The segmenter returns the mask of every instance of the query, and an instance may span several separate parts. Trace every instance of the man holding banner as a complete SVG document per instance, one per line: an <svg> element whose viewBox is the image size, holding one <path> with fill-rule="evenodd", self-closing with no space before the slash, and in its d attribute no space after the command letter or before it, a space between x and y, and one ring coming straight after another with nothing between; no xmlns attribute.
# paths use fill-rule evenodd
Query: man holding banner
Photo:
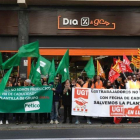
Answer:
<svg viewBox="0 0 140 140"><path fill-rule="evenodd" d="M132 80L129 80L126 84L126 89L138 89L139 91L140 87L140 81L138 81L136 75L133 75L132 78ZM129 120L129 124L130 123L135 120L136 120L138 119L134 119L130 118Z"/></svg>
<svg viewBox="0 0 140 140"><path fill-rule="evenodd" d="M51 119L50 124L56 123L54 124L59 124L58 119L57 121L58 116L58 112L59 102L60 95L62 94L62 87L60 83L59 82L59 77L56 77L55 80L54 85L52 89L53 93L53 102L52 106Z"/></svg>
<svg viewBox="0 0 140 140"><path fill-rule="evenodd" d="M31 86L31 80L30 79L26 79L24 83L25 88L27 86ZM27 113L27 124L30 124L31 118L31 113Z"/></svg>

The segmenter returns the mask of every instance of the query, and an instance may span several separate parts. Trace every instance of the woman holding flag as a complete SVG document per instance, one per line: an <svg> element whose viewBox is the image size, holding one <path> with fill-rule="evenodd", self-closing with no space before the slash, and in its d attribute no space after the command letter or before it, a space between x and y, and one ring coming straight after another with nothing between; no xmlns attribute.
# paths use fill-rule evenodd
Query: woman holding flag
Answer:
<svg viewBox="0 0 140 140"><path fill-rule="evenodd" d="M63 123L66 123L67 119L67 113L69 117L69 123L72 123L71 109L72 95L72 90L70 86L70 82L71 81L67 80L64 85L64 87L62 99L64 107L64 119Z"/></svg>

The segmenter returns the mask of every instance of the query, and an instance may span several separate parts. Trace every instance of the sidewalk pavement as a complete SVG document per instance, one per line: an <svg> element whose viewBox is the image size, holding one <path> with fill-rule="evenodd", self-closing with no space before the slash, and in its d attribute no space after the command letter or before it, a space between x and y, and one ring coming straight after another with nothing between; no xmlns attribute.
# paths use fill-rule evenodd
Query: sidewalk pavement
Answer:
<svg viewBox="0 0 140 140"><path fill-rule="evenodd" d="M40 124L41 123L36 124L34 121L35 114L33 112L32 116L33 122L32 120L30 124L27 124L26 117L25 115L24 119L23 124L16 125L16 121L14 120L13 119L13 114L10 114L10 118L9 123L11 123L7 125L6 126L5 121L3 125L0 125L0 130L30 130L34 129L32 130L39 129L75 129L90 128L88 129L93 128L140 128L140 123L134 123L128 124L130 123L111 124L110 121L111 123L110 118L108 118L106 119L106 123L104 124L102 124L100 118L92 118L91 116L91 120L92 124L91 125L87 124L87 120L86 117L79 117L80 123L79 125L75 125L75 117L73 117L73 121L72 122L74 123L70 124L67 118L67 123L63 124L62 121L63 123L63 108L61 108L60 111L61 116L59 119L58 118L59 124L50 124L50 120L47 120L47 124L44 123Z"/></svg>
<svg viewBox="0 0 140 140"><path fill-rule="evenodd" d="M48 129L75 129L90 128L88 129L97 128L140 128L140 123L133 123L129 124L129 123L112 124L108 121L107 120L105 124L102 124L99 118L91 118L92 125L91 123L91 125L87 124L86 120L87 119L83 117L79 117L80 121L80 124L79 125L75 125L75 116L73 119L73 123L71 124L67 121L68 122L64 124L62 123L63 121L62 116L59 120L60 123L58 124L50 124L50 123L49 119L46 125L45 123L39 124L41 123L36 124L36 123L32 121L30 124L27 124L27 123L25 120L23 124L16 125L15 121L10 121L10 124L6 125L7 124L0 125L0 130L27 130Z"/></svg>
<svg viewBox="0 0 140 140"><path fill-rule="evenodd" d="M55 125L57 124L37 124L33 123L31 124L22 124L18 125L14 124L5 125L7 124L0 125L0 130L27 130L44 129L42 130L47 129L75 129L90 128L88 129L92 128L90 129L95 128L140 128L140 124L136 123L128 124L124 123L116 124L111 124L107 123L109 124L94 123L90 125L86 124L87 123L82 123L78 125L72 124L62 124L62 123Z"/></svg>

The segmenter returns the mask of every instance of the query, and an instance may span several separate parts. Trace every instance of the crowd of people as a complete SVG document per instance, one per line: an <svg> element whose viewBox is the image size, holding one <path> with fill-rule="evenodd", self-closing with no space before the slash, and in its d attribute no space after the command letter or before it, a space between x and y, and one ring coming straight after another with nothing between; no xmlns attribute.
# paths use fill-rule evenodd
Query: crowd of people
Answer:
<svg viewBox="0 0 140 140"><path fill-rule="evenodd" d="M60 113L60 107L62 106L64 107L64 111L63 122L61 123L67 123L67 118L69 119L69 123L73 123L73 118L75 117L75 123L76 125L80 124L79 116L74 116L71 115L72 97L72 88L75 87L87 88L106 89L140 89L140 73L139 73L132 74L128 74L126 77L122 76L115 80L112 84L109 80L103 79L98 75L96 76L92 79L87 78L85 79L84 80L82 76L80 76L76 79L71 80L66 80L66 82L61 84L60 80L61 81L60 77L55 77L54 83L49 83L47 82L47 78L43 78L41 79L42 85L52 85L53 97L52 109L51 113L35 113L35 120L36 124L41 123L39 124L45 123L49 120L50 125L51 124L59 124L59 118L62 117ZM9 77L9 80L7 84L7 87L24 86L34 86L36 85L32 84L30 79L26 79L24 82L21 78L12 77ZM31 112L26 114L24 113L15 113L12 115L14 119L15 117L15 122L18 126L18 124L22 124L26 119L28 125L29 124L33 121ZM9 125L9 113L0 113L0 124L3 124L5 119L7 125L8 123ZM91 124L91 117L85 117L87 121L87 124ZM101 122L105 124L105 118L100 118ZM114 123L112 118L110 118L112 124L113 123ZM133 120L134 119L129 119L129 122Z"/></svg>

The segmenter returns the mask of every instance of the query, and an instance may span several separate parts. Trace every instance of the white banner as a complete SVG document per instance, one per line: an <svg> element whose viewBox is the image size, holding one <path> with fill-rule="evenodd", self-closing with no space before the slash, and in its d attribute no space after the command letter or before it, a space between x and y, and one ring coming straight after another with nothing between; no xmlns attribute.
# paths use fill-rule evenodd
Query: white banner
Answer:
<svg viewBox="0 0 140 140"><path fill-rule="evenodd" d="M109 117L140 117L140 95L139 90L134 90L136 89L131 90L123 89L98 89L80 88L73 88L72 91L72 115L82 116Z"/></svg>

